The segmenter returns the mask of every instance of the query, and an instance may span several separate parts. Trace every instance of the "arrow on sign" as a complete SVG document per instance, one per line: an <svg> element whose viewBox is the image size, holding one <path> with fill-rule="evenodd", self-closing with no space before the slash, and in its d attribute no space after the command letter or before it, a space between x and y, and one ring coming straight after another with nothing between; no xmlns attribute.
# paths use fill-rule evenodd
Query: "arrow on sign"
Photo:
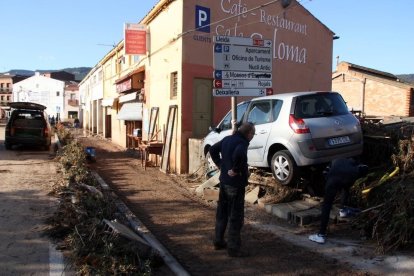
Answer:
<svg viewBox="0 0 414 276"><path fill-rule="evenodd" d="M215 52L217 53L221 53L222 51L222 44L216 44L214 48Z"/></svg>
<svg viewBox="0 0 414 276"><path fill-rule="evenodd" d="M222 79L222 71L220 70L215 70L214 78L217 79Z"/></svg>
<svg viewBox="0 0 414 276"><path fill-rule="evenodd" d="M273 95L273 89L271 88L266 88L266 95Z"/></svg>
<svg viewBox="0 0 414 276"><path fill-rule="evenodd" d="M214 87L217 88L222 88L222 81L220 80L214 80Z"/></svg>

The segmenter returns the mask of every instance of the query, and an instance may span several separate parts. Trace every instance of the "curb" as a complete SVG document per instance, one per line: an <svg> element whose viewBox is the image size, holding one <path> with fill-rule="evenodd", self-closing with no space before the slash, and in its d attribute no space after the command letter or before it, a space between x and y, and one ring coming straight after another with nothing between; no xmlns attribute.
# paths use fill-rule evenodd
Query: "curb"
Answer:
<svg viewBox="0 0 414 276"><path fill-rule="evenodd" d="M156 249L165 263L176 275L185 276L190 275L181 265L155 237L147 228L129 209L118 197L105 182L99 175L96 171L91 171L92 174L104 190L108 191L114 199L117 207L120 212L123 213L133 230L139 234L145 241L147 241L152 248Z"/></svg>

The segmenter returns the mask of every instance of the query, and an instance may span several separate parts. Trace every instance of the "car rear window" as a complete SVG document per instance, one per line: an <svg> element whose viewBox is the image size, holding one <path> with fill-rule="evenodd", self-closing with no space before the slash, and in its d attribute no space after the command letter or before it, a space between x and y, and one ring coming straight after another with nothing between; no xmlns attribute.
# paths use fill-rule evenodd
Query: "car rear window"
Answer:
<svg viewBox="0 0 414 276"><path fill-rule="evenodd" d="M349 113L348 109L345 102L339 93L319 93L310 95L298 96L295 103L295 117L302 118L310 118L332 116L343 115Z"/></svg>
<svg viewBox="0 0 414 276"><path fill-rule="evenodd" d="M28 126L35 127L42 127L45 125L45 121L43 117L42 113L30 111L16 111L13 115L13 120L12 124L16 127L30 127Z"/></svg>

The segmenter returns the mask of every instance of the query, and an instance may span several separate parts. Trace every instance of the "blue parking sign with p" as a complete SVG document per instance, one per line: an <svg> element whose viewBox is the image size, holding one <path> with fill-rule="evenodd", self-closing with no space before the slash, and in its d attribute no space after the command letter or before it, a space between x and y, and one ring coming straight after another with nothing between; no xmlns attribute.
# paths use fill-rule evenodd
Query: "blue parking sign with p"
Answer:
<svg viewBox="0 0 414 276"><path fill-rule="evenodd" d="M199 31L209 33L210 33L210 9L206 7L201 7L203 6L196 5L195 10L195 26L198 32Z"/></svg>

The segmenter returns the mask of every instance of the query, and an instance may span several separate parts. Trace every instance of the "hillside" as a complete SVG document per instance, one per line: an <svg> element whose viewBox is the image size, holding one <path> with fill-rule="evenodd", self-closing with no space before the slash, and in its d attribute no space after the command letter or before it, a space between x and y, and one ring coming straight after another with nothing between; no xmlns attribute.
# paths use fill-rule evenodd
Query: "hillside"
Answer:
<svg viewBox="0 0 414 276"><path fill-rule="evenodd" d="M401 74L403 75L398 75L396 76L403 80L407 82L412 83L414 84L414 74Z"/></svg>
<svg viewBox="0 0 414 276"><path fill-rule="evenodd" d="M36 71L41 73L49 72L64 71L75 75L75 80L80 81L87 75L92 68L90 67L75 67L73 68L66 68L58 70L38 70L34 71L30 70L18 69L14 69L7 72L5 73L9 73L15 75L33 76L34 75Z"/></svg>

